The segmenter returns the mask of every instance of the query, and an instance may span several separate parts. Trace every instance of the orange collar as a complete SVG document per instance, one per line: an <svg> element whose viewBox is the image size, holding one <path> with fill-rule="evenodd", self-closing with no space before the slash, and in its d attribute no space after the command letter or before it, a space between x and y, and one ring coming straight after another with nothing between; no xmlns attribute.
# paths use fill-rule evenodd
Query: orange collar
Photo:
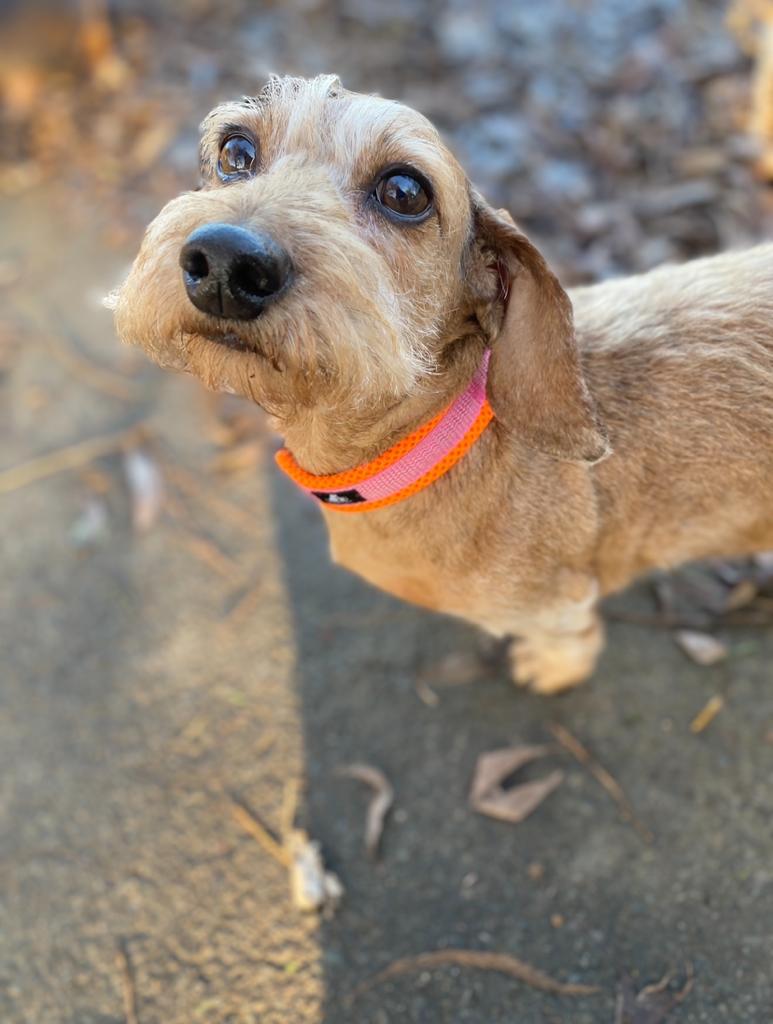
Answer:
<svg viewBox="0 0 773 1024"><path fill-rule="evenodd" d="M490 354L487 350L468 388L446 408L376 458L355 468L334 475L312 475L301 468L286 448L276 454L276 463L296 484L327 507L346 512L357 512L386 507L416 494L448 472L466 453L480 436L494 415L486 397L486 381Z"/></svg>

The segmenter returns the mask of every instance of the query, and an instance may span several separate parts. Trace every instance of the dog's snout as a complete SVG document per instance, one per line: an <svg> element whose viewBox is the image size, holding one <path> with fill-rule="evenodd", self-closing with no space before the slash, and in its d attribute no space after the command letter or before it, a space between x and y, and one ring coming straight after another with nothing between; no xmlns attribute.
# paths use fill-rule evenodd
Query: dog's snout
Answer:
<svg viewBox="0 0 773 1024"><path fill-rule="evenodd" d="M214 223L199 228L190 235L181 249L179 260L187 293L192 303L204 313L233 320L248 320L257 317L269 302L276 298L287 286L292 272L291 261L286 251L267 235L224 223Z"/></svg>

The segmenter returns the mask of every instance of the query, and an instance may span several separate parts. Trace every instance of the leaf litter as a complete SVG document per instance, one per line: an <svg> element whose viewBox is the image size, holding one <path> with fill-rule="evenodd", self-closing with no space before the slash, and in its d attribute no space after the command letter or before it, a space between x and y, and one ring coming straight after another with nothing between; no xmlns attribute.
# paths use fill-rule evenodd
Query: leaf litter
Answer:
<svg viewBox="0 0 773 1024"><path fill-rule="evenodd" d="M469 799L470 806L478 813L511 823L519 823L531 814L563 781L564 773L557 769L541 779L506 788L506 781L523 766L550 753L548 747L522 745L484 753L478 758L470 790Z"/></svg>
<svg viewBox="0 0 773 1024"><path fill-rule="evenodd" d="M141 448L135 447L124 452L124 471L131 500L132 525L137 532L147 532L157 523L164 504L164 483L161 470L156 460Z"/></svg>
<svg viewBox="0 0 773 1024"><path fill-rule="evenodd" d="M557 723L551 723L548 727L550 732L566 751L588 770L617 805L624 820L628 821L644 841L649 844L653 841L652 831L638 819L628 798L619 782L613 776L566 727Z"/></svg>
<svg viewBox="0 0 773 1024"><path fill-rule="evenodd" d="M270 856L288 872L291 899L295 908L305 913L321 912L327 914L334 913L344 895L344 887L337 875L326 868L319 842L311 838L306 831L293 825L298 790L297 781L290 780L282 812L281 834L278 838L260 819L240 796L233 794L225 794L232 816L244 831L251 835Z"/></svg>
<svg viewBox="0 0 773 1024"><path fill-rule="evenodd" d="M636 993L632 979L628 976L624 977L619 988L614 1024L663 1024L671 1012L687 998L693 988L694 978L692 966L688 964L685 970L685 983L679 991L673 991L669 987L675 976L673 971L666 974L660 982L647 986Z"/></svg>
<svg viewBox="0 0 773 1024"><path fill-rule="evenodd" d="M373 790L373 795L367 809L365 831L365 848L368 856L372 859L377 858L386 818L394 802L394 789L382 771L370 765L362 763L354 763L340 768L337 774L363 782Z"/></svg>
<svg viewBox="0 0 773 1024"><path fill-rule="evenodd" d="M709 634L691 630L681 630L675 633L675 641L685 654L695 663L704 667L708 667L725 660L728 654L728 648L722 641Z"/></svg>

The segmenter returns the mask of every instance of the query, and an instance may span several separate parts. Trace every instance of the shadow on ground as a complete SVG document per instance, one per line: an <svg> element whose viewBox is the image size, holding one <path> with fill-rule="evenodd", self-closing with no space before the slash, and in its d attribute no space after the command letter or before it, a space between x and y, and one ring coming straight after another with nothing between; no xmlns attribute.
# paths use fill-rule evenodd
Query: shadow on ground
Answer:
<svg viewBox="0 0 773 1024"><path fill-rule="evenodd" d="M693 1022L763 1021L773 998L769 961L773 884L769 786L773 749L763 741L773 708L770 692L773 635L757 633L736 638L736 658L710 671L687 665L668 635L629 626L612 626L608 651L592 684L553 701L514 691L501 665L485 663L474 631L392 601L326 563L325 538L315 509L289 492L284 480L274 482L274 504L288 588L295 615L306 755L309 824L347 884L347 898L338 916L321 926L327 1022L454 1020L458 1022L613 1022L613 995L623 973L634 973L643 984L691 962L697 974L696 989L677 1019ZM567 770L567 783L530 819L516 827L477 817L465 803L477 754L513 742L545 742L550 721L563 722L595 750L620 781L655 838L646 846L590 776L557 751L554 761ZM362 996L352 1007L347 1001L358 983L396 958L444 947L509 951L562 979L601 984L604 995L580 1001L545 996L506 978L453 969L408 975ZM374 866L363 855L361 831L367 797L349 780L336 778L336 768L356 760L381 766L395 786L397 811L386 830L382 861ZM417 695L416 680L451 653L480 664L479 677L466 686L434 684L440 703L427 707ZM691 736L688 723L713 692L726 692L730 705L704 736ZM639 608L644 595L631 594L622 607Z"/></svg>

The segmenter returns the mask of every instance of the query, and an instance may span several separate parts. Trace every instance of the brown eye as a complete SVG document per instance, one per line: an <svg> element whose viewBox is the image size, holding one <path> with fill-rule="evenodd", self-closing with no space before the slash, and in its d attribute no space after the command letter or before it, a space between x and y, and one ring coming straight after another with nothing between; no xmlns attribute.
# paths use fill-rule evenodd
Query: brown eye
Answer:
<svg viewBox="0 0 773 1024"><path fill-rule="evenodd" d="M223 143L220 150L218 165L218 172L221 178L229 179L238 176L246 176L254 172L257 159L256 147L253 141L243 135L235 134L228 137Z"/></svg>
<svg viewBox="0 0 773 1024"><path fill-rule="evenodd" d="M376 199L383 208L400 219L418 220L431 211L431 196L428 187L410 173L397 171L384 176L376 187Z"/></svg>

